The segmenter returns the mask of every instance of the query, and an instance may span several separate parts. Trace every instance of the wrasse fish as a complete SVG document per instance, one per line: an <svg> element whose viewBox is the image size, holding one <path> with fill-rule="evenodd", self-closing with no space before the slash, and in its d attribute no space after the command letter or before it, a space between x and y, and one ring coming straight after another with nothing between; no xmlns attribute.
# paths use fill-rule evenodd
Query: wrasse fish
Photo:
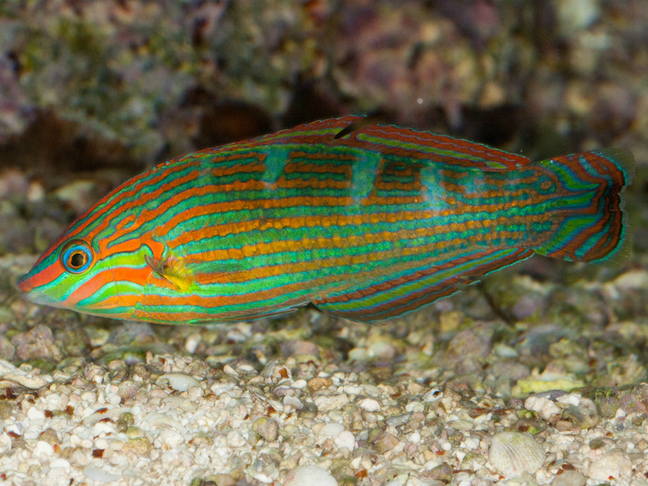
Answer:
<svg viewBox="0 0 648 486"><path fill-rule="evenodd" d="M353 320L369 322L397 317L455 293L462 284L537 254L573 261L620 264L629 256L629 232L620 193L633 177L633 156L625 149L598 150L531 163L526 157L447 136L380 124L356 115L307 124L262 137L195 152L160 165L124 183L71 224L18 283L29 301L95 315L170 324L193 324L247 320L286 313L311 302L324 311Z"/></svg>

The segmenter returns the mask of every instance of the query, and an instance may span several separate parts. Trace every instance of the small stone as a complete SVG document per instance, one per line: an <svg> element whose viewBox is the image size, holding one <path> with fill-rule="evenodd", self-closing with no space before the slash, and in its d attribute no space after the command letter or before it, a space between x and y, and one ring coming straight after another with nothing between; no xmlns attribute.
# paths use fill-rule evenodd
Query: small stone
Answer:
<svg viewBox="0 0 648 486"><path fill-rule="evenodd" d="M560 414L561 410L555 403L555 402L544 396L532 395L524 401L524 407L528 410L535 411L538 415L540 417L545 420L549 420L554 415Z"/></svg>
<svg viewBox="0 0 648 486"><path fill-rule="evenodd" d="M37 360L50 360L55 361L61 359L61 353L54 341L53 335L49 327L43 325L39 325L28 332L18 334L12 338L12 343L16 350L16 358L22 361Z"/></svg>
<svg viewBox="0 0 648 486"><path fill-rule="evenodd" d="M338 486L337 482L329 472L315 466L301 466L288 472L283 486Z"/></svg>
<svg viewBox="0 0 648 486"><path fill-rule="evenodd" d="M246 440L243 435L236 431L232 431L228 433L226 440L228 446L236 448L244 446L246 444Z"/></svg>
<svg viewBox="0 0 648 486"><path fill-rule="evenodd" d="M493 330L492 326L488 325L473 326L473 327L458 332L449 342L446 354L447 359L454 363L460 362L468 358L481 358L485 357L490 353Z"/></svg>
<svg viewBox="0 0 648 486"><path fill-rule="evenodd" d="M94 466L88 466L83 469L84 475L89 479L100 482L104 482L107 483L116 481L122 478L118 475L106 472L99 468Z"/></svg>
<svg viewBox="0 0 648 486"><path fill-rule="evenodd" d="M457 330L463 321L464 319L464 314L460 311L448 311L440 313L439 319L440 331L443 333L451 332Z"/></svg>
<svg viewBox="0 0 648 486"><path fill-rule="evenodd" d="M339 395L330 396L324 397L319 397L315 399L315 404L319 412L328 412L332 410L338 410L342 409L345 405L349 403L349 399L347 395L341 394Z"/></svg>
<svg viewBox="0 0 648 486"><path fill-rule="evenodd" d="M430 470L430 478L436 481L440 481L446 484L450 483L452 480L453 471L451 466L446 463L443 463Z"/></svg>
<svg viewBox="0 0 648 486"><path fill-rule="evenodd" d="M50 468L53 469L57 468L59 469L63 469L64 471L68 471L72 468L68 460L62 458L58 458L50 462Z"/></svg>
<svg viewBox="0 0 648 486"><path fill-rule="evenodd" d="M563 410L561 416L562 414L563 419L569 420L573 425L581 429L590 429L596 426L601 421L595 405L591 400L585 399L584 398L578 406L571 405Z"/></svg>
<svg viewBox="0 0 648 486"><path fill-rule="evenodd" d="M332 385L332 381L328 378L320 377L316 377L308 381L308 386L312 391L316 391L321 390L327 388Z"/></svg>
<svg viewBox="0 0 648 486"><path fill-rule="evenodd" d="M377 400L369 398L364 398L360 403L360 407L366 411L369 412L377 412L381 410L381 405Z"/></svg>
<svg viewBox="0 0 648 486"><path fill-rule="evenodd" d="M632 474L632 465L631 461L621 450L615 449L605 455L594 460L589 466L588 476L593 479L605 481L612 479L629 478Z"/></svg>
<svg viewBox="0 0 648 486"><path fill-rule="evenodd" d="M167 382L170 387L175 390L181 392L187 391L190 388L199 386L200 384L196 379L188 375L180 373L168 373L159 377L156 383L159 385Z"/></svg>
<svg viewBox="0 0 648 486"><path fill-rule="evenodd" d="M45 416L43 412L35 407L31 407L27 412L27 418L32 421L40 421L44 420Z"/></svg>
<svg viewBox="0 0 648 486"><path fill-rule="evenodd" d="M4 336L0 336L0 360L10 361L13 360L15 353L15 348L11 342Z"/></svg>
<svg viewBox="0 0 648 486"><path fill-rule="evenodd" d="M387 342L379 341L370 345L368 349L369 355L374 358L382 360L392 360L396 354L396 350L392 343Z"/></svg>
<svg viewBox="0 0 648 486"><path fill-rule="evenodd" d="M397 426L402 425L408 422L412 415L412 413L405 413L407 414L396 415L398 416L391 417L385 421L387 425L392 426Z"/></svg>
<svg viewBox="0 0 648 486"><path fill-rule="evenodd" d="M184 443L184 439L182 435L176 431L171 429L163 429L159 435L159 439L171 449L176 449Z"/></svg>
<svg viewBox="0 0 648 486"><path fill-rule="evenodd" d="M575 470L564 470L561 475L557 475L551 483L552 486L584 486L586 483L586 479L579 471Z"/></svg>
<svg viewBox="0 0 648 486"><path fill-rule="evenodd" d="M121 449L125 454L134 453L144 457L148 455L151 451L154 448L148 438L144 437L137 437L128 440Z"/></svg>
<svg viewBox="0 0 648 486"><path fill-rule="evenodd" d="M33 451L34 455L41 460L44 460L49 457L53 456L54 452L52 445L44 441L38 441Z"/></svg>
<svg viewBox="0 0 648 486"><path fill-rule="evenodd" d="M48 428L42 432L39 436L39 440L44 441L50 444L50 445L59 444L60 442L58 435L52 428Z"/></svg>
<svg viewBox="0 0 648 486"><path fill-rule="evenodd" d="M354 450L356 441L354 435L349 431L345 430L338 435L334 440L334 442L340 449L345 448L351 452Z"/></svg>
<svg viewBox="0 0 648 486"><path fill-rule="evenodd" d="M217 474L209 477L210 480L214 482L218 486L235 486L236 480L231 476L227 474Z"/></svg>
<svg viewBox="0 0 648 486"><path fill-rule="evenodd" d="M345 431L345 426L341 424L337 423L329 423L324 426L319 432L318 437L319 440L334 439L340 435L341 433Z"/></svg>
<svg viewBox="0 0 648 486"><path fill-rule="evenodd" d="M304 408L303 404L298 398L288 395L289 396L285 396L283 401L284 407L284 411L287 412L286 407L289 407L295 410L301 410Z"/></svg>
<svg viewBox="0 0 648 486"><path fill-rule="evenodd" d="M48 385L48 383L52 381L52 377L41 375L33 375L21 369L17 368L10 363L9 362L0 360L0 380L6 380L13 381L27 388L34 389L38 389Z"/></svg>
<svg viewBox="0 0 648 486"><path fill-rule="evenodd" d="M69 455L69 459L75 466L82 467L88 465L90 461L89 454L84 450L79 448L75 448Z"/></svg>
<svg viewBox="0 0 648 486"><path fill-rule="evenodd" d="M11 402L2 400L4 401L0 401L0 420L6 420L11 417L11 416L13 412L13 407Z"/></svg>
<svg viewBox="0 0 648 486"><path fill-rule="evenodd" d="M588 445L589 446L591 450L597 450L602 448L605 447L605 442L602 440L597 438L590 441Z"/></svg>
<svg viewBox="0 0 648 486"><path fill-rule="evenodd" d="M392 435L388 434L383 436L374 442L374 448L377 453L382 454L391 450L396 447L399 443L398 439Z"/></svg>
<svg viewBox="0 0 648 486"><path fill-rule="evenodd" d="M503 475L508 478L517 477L524 473L534 474L544 463L546 454L543 447L530 435L517 432L503 432L497 434L492 438L489 456L489 460L494 467Z"/></svg>
<svg viewBox="0 0 648 486"><path fill-rule="evenodd" d="M119 417L116 423L118 430L122 431L126 431L130 427L134 425L134 415L130 412L123 412Z"/></svg>
<svg viewBox="0 0 648 486"><path fill-rule="evenodd" d="M0 433L0 455L4 455L5 454L10 450L11 450L12 444L12 440L7 433Z"/></svg>
<svg viewBox="0 0 648 486"><path fill-rule="evenodd" d="M253 426L253 430L266 441L275 441L278 437L278 433L279 427L276 421L270 418L265 417L261 417L255 422Z"/></svg>

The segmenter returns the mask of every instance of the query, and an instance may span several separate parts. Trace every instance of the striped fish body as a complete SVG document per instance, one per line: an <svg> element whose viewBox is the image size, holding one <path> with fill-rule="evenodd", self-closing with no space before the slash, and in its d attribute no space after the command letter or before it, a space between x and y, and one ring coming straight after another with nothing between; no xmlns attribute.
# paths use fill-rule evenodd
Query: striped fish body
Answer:
<svg viewBox="0 0 648 486"><path fill-rule="evenodd" d="M619 194L632 178L632 155L621 149L589 152L532 163L524 157L454 138L404 128L363 123L363 117L346 117L304 125L263 137L190 154L161 165L129 181L104 198L68 228L19 283L29 300L92 314L170 324L190 324L244 320L285 313L310 302L335 315L366 322L394 318L456 292L458 286L537 253L573 261L620 262L627 256L627 228Z"/></svg>

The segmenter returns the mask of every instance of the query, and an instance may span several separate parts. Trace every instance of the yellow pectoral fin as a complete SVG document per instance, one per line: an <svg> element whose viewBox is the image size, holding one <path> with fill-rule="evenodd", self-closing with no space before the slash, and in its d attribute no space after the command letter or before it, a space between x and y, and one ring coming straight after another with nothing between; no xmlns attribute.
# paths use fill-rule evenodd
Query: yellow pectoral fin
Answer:
<svg viewBox="0 0 648 486"><path fill-rule="evenodd" d="M186 265L184 258L179 258L169 255L163 260L158 260L145 255L146 262L153 272L153 276L158 277L158 284L164 282L170 284L177 290L181 292L186 292L192 289L196 283L193 274Z"/></svg>
<svg viewBox="0 0 648 486"><path fill-rule="evenodd" d="M195 281L187 276L170 275L166 275L165 278L175 286L178 291L183 292L187 292L193 288L195 284Z"/></svg>

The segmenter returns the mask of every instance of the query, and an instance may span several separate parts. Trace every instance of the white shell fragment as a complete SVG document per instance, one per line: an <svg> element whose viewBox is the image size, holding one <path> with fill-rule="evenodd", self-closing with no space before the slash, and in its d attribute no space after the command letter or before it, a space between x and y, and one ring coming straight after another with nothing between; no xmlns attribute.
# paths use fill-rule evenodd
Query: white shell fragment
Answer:
<svg viewBox="0 0 648 486"><path fill-rule="evenodd" d="M560 413L561 409L553 401L546 397L532 395L525 400L524 407L528 410L535 411L543 420L549 420L552 416Z"/></svg>
<svg viewBox="0 0 648 486"><path fill-rule="evenodd" d="M330 423L323 426L318 435L320 440L333 439L337 437L346 430L344 425L337 423Z"/></svg>
<svg viewBox="0 0 648 486"><path fill-rule="evenodd" d="M49 375L35 375L18 368L6 361L0 359L0 380L12 381L29 389L39 389L49 384L53 380Z"/></svg>
<svg viewBox="0 0 648 486"><path fill-rule="evenodd" d="M377 400L369 398L364 398L360 403L361 408L368 412L377 412L381 410L381 404Z"/></svg>
<svg viewBox="0 0 648 486"><path fill-rule="evenodd" d="M86 478L99 482L109 483L121 479L120 476L104 471L103 470L93 466L88 466L84 468L83 472Z"/></svg>
<svg viewBox="0 0 648 486"><path fill-rule="evenodd" d="M629 478L632 474L632 463L621 450L615 449L607 454L598 458L590 464L588 473L589 477L597 480L606 481L613 479Z"/></svg>
<svg viewBox="0 0 648 486"><path fill-rule="evenodd" d="M283 486L338 486L337 482L329 472L315 466L300 466L288 473Z"/></svg>
<svg viewBox="0 0 648 486"><path fill-rule="evenodd" d="M194 378L188 375L180 373L168 373L163 375L158 379L156 384L159 385L164 382L168 382L169 386L173 389L177 391L182 392L187 391L189 388L199 386L199 382Z"/></svg>
<svg viewBox="0 0 648 486"><path fill-rule="evenodd" d="M323 426L318 435L319 442L322 442L330 438L338 448L347 448L349 451L353 451L355 447L355 436L349 431L345 429L344 425L336 423L330 423Z"/></svg>
<svg viewBox="0 0 648 486"><path fill-rule="evenodd" d="M490 449L489 460L494 467L503 475L508 478L516 477L524 473L528 473L533 474L543 466L546 454L543 447L530 435L517 432L502 432L493 436Z"/></svg>

